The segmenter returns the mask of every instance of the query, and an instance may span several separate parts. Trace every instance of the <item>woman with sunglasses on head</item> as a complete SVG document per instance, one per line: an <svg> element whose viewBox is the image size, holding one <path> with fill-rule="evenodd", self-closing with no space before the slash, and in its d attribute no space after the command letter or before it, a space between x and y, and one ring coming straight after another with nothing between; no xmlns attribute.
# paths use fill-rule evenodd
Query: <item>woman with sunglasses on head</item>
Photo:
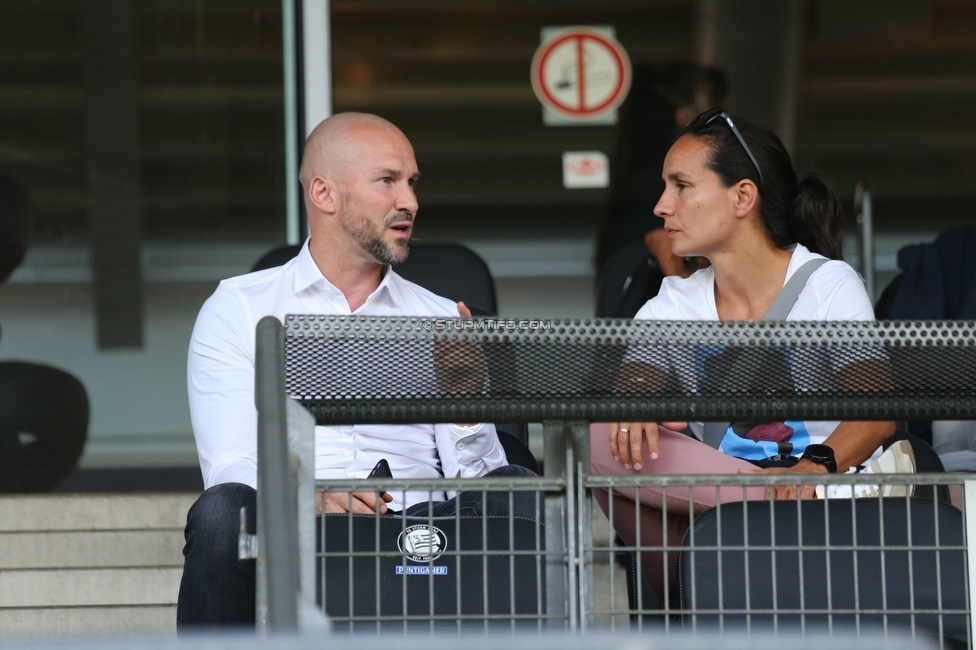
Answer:
<svg viewBox="0 0 976 650"><path fill-rule="evenodd" d="M684 130L666 156L663 168L665 189L653 212L662 218L674 255L707 257L711 265L686 278L666 277L658 295L637 312L636 319L737 321L762 320L780 294L798 293L784 309L782 298L776 308L788 320L874 320L872 306L861 281L852 268L842 261L843 213L836 196L818 175L796 173L780 140L770 129L732 118L718 108L699 115ZM786 422L771 424L721 423L716 426L694 423L616 423L591 425L591 464L593 474L661 474L808 473L845 472L881 455L880 445L895 432L892 422ZM640 488L638 515L634 488L618 488L613 491L613 527L628 545L637 543L638 518L642 546L679 546L690 522L688 488L668 490L665 509L660 488ZM643 552L643 573L662 599L677 587L677 552L667 553L668 567L661 552ZM718 495L712 487L693 490L696 514L722 501L743 500L742 488L724 488ZM876 461L868 471L913 471L914 462L907 443L884 455L884 468ZM635 381L664 384L665 371L643 364L626 364L621 374ZM796 498L796 487L773 487L773 498ZM747 499L767 499L766 487L748 488ZM609 494L605 490L593 492L604 511L609 512ZM801 497L815 497L814 487L802 488ZM694 437L678 432L689 428Z"/></svg>

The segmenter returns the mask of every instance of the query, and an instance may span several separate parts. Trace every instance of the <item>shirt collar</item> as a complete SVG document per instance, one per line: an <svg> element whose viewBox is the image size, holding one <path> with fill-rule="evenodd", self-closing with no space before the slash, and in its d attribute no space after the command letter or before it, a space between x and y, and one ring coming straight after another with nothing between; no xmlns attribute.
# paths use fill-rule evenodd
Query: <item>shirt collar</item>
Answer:
<svg viewBox="0 0 976 650"><path fill-rule="evenodd" d="M304 243L296 259L294 282L294 290L297 294L316 284L325 285L339 291L322 273L312 257L309 250L310 237ZM380 284L367 300L366 305L385 293L394 306L402 305L402 297L398 286L400 277L387 265Z"/></svg>
<svg viewBox="0 0 976 650"><path fill-rule="evenodd" d="M401 280L400 276L394 272L390 266L386 266L384 276L377 290L373 295L377 295L380 291L385 291L387 296L394 307L398 307L404 304L400 288Z"/></svg>
<svg viewBox="0 0 976 650"><path fill-rule="evenodd" d="M297 294L321 281L328 282L323 275L312 257L309 250L309 245L310 239L306 239L301 249L296 258L296 262L294 280L294 291Z"/></svg>

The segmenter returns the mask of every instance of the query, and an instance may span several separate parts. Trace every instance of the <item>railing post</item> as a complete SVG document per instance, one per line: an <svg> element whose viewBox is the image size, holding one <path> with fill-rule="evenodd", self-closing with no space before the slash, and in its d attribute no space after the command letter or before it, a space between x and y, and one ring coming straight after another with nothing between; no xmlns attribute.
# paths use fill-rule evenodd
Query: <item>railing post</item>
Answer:
<svg viewBox="0 0 976 650"><path fill-rule="evenodd" d="M859 229L861 270L869 298L875 301L875 262L873 216L873 208L871 191L867 184L862 182L857 185L855 193L855 211Z"/></svg>
<svg viewBox="0 0 976 650"><path fill-rule="evenodd" d="M549 625L551 629L565 631L568 627L570 586L568 582L569 574L574 568L568 555L569 551L567 544L569 493L569 484L562 494L547 493L545 497L546 595L547 615L557 617L550 619ZM563 422L544 422L544 475L548 478L566 478L568 483L567 453L571 448Z"/></svg>
<svg viewBox="0 0 976 650"><path fill-rule="evenodd" d="M284 331L278 319L269 316L261 319L256 332L255 395L258 416L257 439L258 464L257 517L259 587L264 587L268 629L275 631L298 631L299 557L295 484L290 467L287 434L287 412L284 382Z"/></svg>
<svg viewBox="0 0 976 650"><path fill-rule="evenodd" d="M579 622L581 631L586 633L588 625L587 614L593 611L593 574L592 501L584 484L584 477L590 473L590 433L589 422L570 422L570 428L575 460L574 477L578 484L573 496L577 509L577 541L575 553L578 563Z"/></svg>
<svg viewBox="0 0 976 650"><path fill-rule="evenodd" d="M968 587L969 591L969 647L973 647L976 642L976 480L965 480L963 488L963 509L965 516L965 525L966 531Z"/></svg>
<svg viewBox="0 0 976 650"><path fill-rule="evenodd" d="M287 432L289 455L294 470L297 504L297 526L299 557L299 593L298 622L302 629L330 627L329 620L322 610L316 606L316 569L315 565L316 539L314 458L314 440L315 420L311 413L291 398L286 398Z"/></svg>

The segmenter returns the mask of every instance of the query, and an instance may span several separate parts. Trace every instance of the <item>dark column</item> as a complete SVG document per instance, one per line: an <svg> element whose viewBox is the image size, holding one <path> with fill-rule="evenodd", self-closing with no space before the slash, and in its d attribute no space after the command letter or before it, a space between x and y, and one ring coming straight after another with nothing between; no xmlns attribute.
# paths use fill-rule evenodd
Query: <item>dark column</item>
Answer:
<svg viewBox="0 0 976 650"><path fill-rule="evenodd" d="M702 64L721 67L728 75L733 97L733 112L771 128L780 136L788 150L792 150L795 138L796 95L801 31L801 9L799 0L699 0L699 54Z"/></svg>
<svg viewBox="0 0 976 650"><path fill-rule="evenodd" d="M135 7L132 0L79 0L86 122L90 245L92 252L97 340L100 348L142 347L143 338L143 303L140 255L142 240L139 115Z"/></svg>

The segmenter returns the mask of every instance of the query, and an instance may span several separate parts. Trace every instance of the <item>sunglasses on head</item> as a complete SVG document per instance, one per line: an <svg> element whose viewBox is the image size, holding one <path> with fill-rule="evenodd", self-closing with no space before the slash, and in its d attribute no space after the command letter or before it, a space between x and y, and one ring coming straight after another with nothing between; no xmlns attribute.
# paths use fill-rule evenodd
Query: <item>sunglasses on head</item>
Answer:
<svg viewBox="0 0 976 650"><path fill-rule="evenodd" d="M754 166L759 176L760 185L763 181L762 172L756 159L739 131L734 124L730 116L723 109L715 108L700 114L690 123L689 128L694 128L703 127L718 119L724 121L738 141Z"/></svg>

